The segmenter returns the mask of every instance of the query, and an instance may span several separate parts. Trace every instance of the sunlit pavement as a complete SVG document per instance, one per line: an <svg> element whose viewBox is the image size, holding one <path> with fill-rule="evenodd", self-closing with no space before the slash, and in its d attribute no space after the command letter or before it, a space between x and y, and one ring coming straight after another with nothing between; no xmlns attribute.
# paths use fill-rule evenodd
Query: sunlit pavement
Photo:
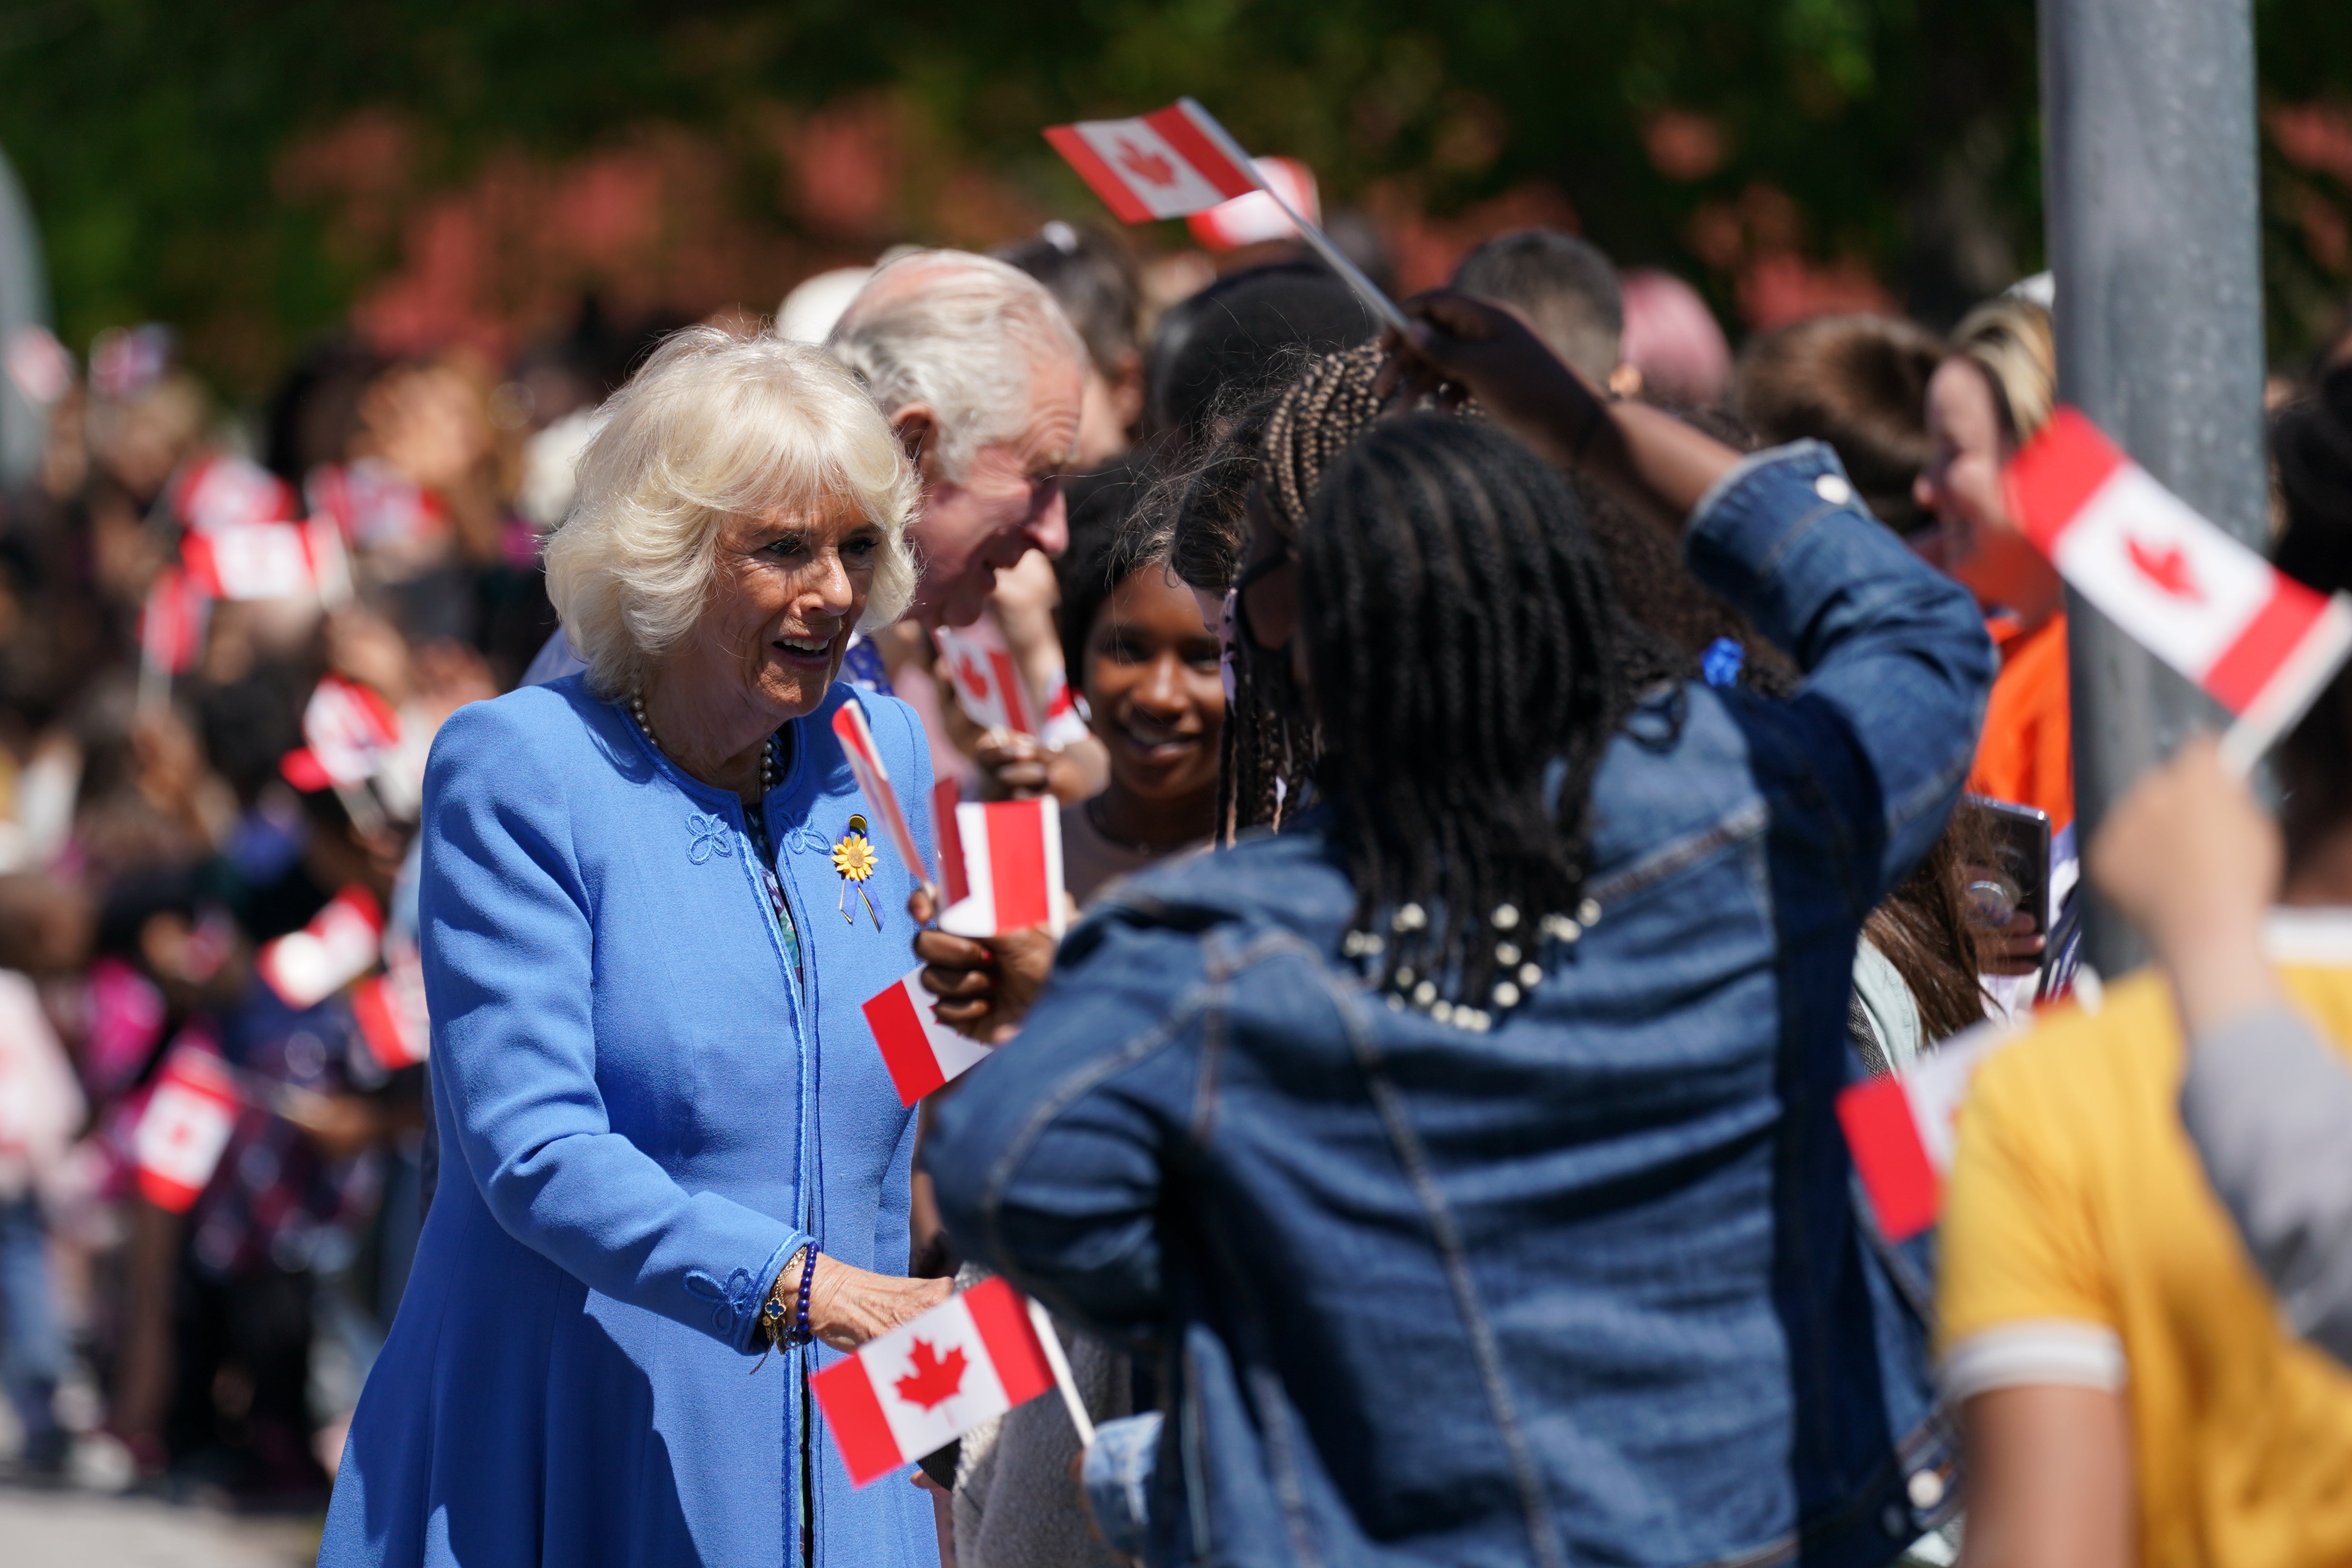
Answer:
<svg viewBox="0 0 2352 1568"><path fill-rule="evenodd" d="M201 1507L175 1505L148 1498L0 1486L0 1560L13 1568L299 1568L314 1561L320 1531L317 1520L237 1516Z"/></svg>

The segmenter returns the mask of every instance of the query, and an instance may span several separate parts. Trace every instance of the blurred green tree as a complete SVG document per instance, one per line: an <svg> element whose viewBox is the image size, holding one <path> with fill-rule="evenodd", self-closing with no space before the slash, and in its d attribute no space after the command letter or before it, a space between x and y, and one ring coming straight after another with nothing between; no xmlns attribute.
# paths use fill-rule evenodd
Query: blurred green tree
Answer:
<svg viewBox="0 0 2352 1568"><path fill-rule="evenodd" d="M256 393L303 342L360 308L394 339L448 317L444 294L518 331L542 326L557 293L607 287L701 310L732 296L761 310L807 269L904 239L984 243L1047 215L1101 216L1036 133L1054 120L1134 111L1192 92L1255 149L1304 157L1319 174L1328 207L1360 206L1387 232L1405 286L1429 282L1472 237L1531 214L1569 218L1622 260L1681 271L1734 323L1762 324L1829 303L1880 300L1940 321L2040 261L2038 123L2032 0L1015 0L861 5L843 0L514 0L455 6L415 0L8 1L0 5L0 136L43 222L62 335L79 348L100 327L150 317L181 324L195 362L238 395ZM2352 8L2336 0L2256 0L2265 120L2265 214L2273 348L2284 360L2336 331L2352 276Z"/></svg>

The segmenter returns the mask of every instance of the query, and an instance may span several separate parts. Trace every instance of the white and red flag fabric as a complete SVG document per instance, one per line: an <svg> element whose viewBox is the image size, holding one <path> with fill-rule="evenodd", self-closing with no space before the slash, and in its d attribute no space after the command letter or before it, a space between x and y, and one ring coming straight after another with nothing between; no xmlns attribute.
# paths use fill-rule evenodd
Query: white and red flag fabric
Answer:
<svg viewBox="0 0 2352 1568"><path fill-rule="evenodd" d="M313 1006L370 970L380 958L383 916L376 899L364 888L353 884L339 891L304 928L277 939L262 947L257 963L262 977L289 1006L300 1010Z"/></svg>
<svg viewBox="0 0 2352 1568"><path fill-rule="evenodd" d="M863 795L892 841L907 868L918 882L929 887L932 879L917 846L860 705L854 700L844 702L836 710L831 723Z"/></svg>
<svg viewBox="0 0 2352 1568"><path fill-rule="evenodd" d="M181 568L166 566L157 574L143 603L138 625L142 668L156 674L178 675L193 668L202 654L212 597Z"/></svg>
<svg viewBox="0 0 2352 1568"><path fill-rule="evenodd" d="M303 488L312 513L333 521L343 539L362 549L397 548L440 534L450 526L446 508L437 496L384 463L364 458L344 465L324 465L310 472Z"/></svg>
<svg viewBox="0 0 2352 1568"><path fill-rule="evenodd" d="M2266 740L2294 722L2352 649L2352 597L2324 595L2285 575L2165 489L2118 448L2081 411L2063 406L2007 467L2005 485L2013 517L2072 585L2114 623L2207 692Z"/></svg>
<svg viewBox="0 0 2352 1568"><path fill-rule="evenodd" d="M331 520L317 518L303 521L245 521L224 523L206 530L190 529L181 539L182 560L190 579L212 597L235 601L315 596L332 602L349 595L348 567L339 534Z"/></svg>
<svg viewBox="0 0 2352 1568"><path fill-rule="evenodd" d="M1051 677L1044 702L1045 715L1039 732L1039 740L1049 747L1063 748L1087 737L1090 732L1087 721L1065 672L1057 669Z"/></svg>
<svg viewBox="0 0 2352 1568"><path fill-rule="evenodd" d="M1969 1029L1927 1054L1907 1071L1851 1085L1839 1093L1835 1109L1853 1162L1882 1232L1889 1240L1902 1240L1933 1226L1940 1212L1945 1179L1953 1163L1958 1118L1975 1070L1992 1051L2020 1037L2020 1032L1990 1023Z"/></svg>
<svg viewBox="0 0 2352 1568"><path fill-rule="evenodd" d="M1188 99L1144 115L1129 119L1076 122L1046 128L1045 137L1123 222L1133 223L1190 216L1259 189L1255 176L1223 150L1223 138L1199 106Z"/></svg>
<svg viewBox="0 0 2352 1568"><path fill-rule="evenodd" d="M810 1384L855 1487L863 1487L945 1446L973 1427L1054 1388L1055 1378L1024 1299L1002 1278L992 1277L861 1347L854 1355L814 1374Z"/></svg>
<svg viewBox="0 0 2352 1568"><path fill-rule="evenodd" d="M353 990L350 1002L362 1038L377 1065L388 1073L426 1061L430 1048L429 1024L420 963L413 943L388 956L384 972L363 979Z"/></svg>
<svg viewBox="0 0 2352 1568"><path fill-rule="evenodd" d="M910 1106L987 1058L992 1047L961 1034L938 1020L933 1011L934 997L920 984L920 965L896 984L861 1005L902 1104Z"/></svg>
<svg viewBox="0 0 2352 1568"><path fill-rule="evenodd" d="M330 787L355 789L375 779L399 748L401 733L398 718L385 700L369 687L331 675L321 679L306 703L301 725L306 746L285 755L279 769L289 782L306 793Z"/></svg>
<svg viewBox="0 0 2352 1568"><path fill-rule="evenodd" d="M1251 160L1256 174L1265 187L1234 198L1190 216L1186 225L1196 240L1209 250L1224 251L1253 244L1303 237L1290 214L1296 213L1311 224L1320 222L1319 195L1314 174L1304 163L1286 157L1261 157ZM1277 193L1283 198L1279 204L1267 191Z"/></svg>
<svg viewBox="0 0 2352 1568"><path fill-rule="evenodd" d="M302 515L293 488L251 459L215 452L197 458L177 475L168 491L172 511L188 529L205 534L253 524L293 521Z"/></svg>
<svg viewBox="0 0 2352 1568"><path fill-rule="evenodd" d="M981 939L1043 924L1057 939L1066 930L1063 852L1058 803L1050 795L1017 802L959 803L955 811L968 893L940 914L939 928L952 934Z"/></svg>
<svg viewBox="0 0 2352 1568"><path fill-rule="evenodd" d="M965 629L940 627L934 636L959 703L966 715L983 730L1004 729L1020 734L1034 735L1040 733L1026 685L999 630L986 617Z"/></svg>
<svg viewBox="0 0 2352 1568"><path fill-rule="evenodd" d="M184 1213L192 1206L213 1177L241 1111L242 1100L228 1068L210 1052L182 1044L170 1054L142 1113L131 1141L140 1192L152 1202L171 1213Z"/></svg>
<svg viewBox="0 0 2352 1568"><path fill-rule="evenodd" d="M941 778L934 785L931 803L934 819L935 839L940 850L944 896L949 905L959 903L970 895L970 886L966 877L961 835L956 813L961 801L961 784L954 778Z"/></svg>

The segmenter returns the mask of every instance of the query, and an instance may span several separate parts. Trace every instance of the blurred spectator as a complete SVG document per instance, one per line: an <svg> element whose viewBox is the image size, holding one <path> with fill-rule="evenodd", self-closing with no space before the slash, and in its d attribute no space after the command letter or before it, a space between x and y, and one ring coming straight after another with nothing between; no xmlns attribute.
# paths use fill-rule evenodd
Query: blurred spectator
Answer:
<svg viewBox="0 0 2352 1568"><path fill-rule="evenodd" d="M1654 269L1637 268L1619 279L1623 311L1622 358L1634 375L1612 379L1610 388L1622 395L1643 395L1693 407L1708 407L1721 401L1729 384L1732 356L1719 323L1696 290L1677 277Z"/></svg>
<svg viewBox="0 0 2352 1568"><path fill-rule="evenodd" d="M2005 299L1979 307L1955 329L1949 355L1930 378L1926 408L1935 454L1914 491L1938 526L1921 552L1971 590L1986 614L2002 658L1968 786L1973 792L2042 810L2055 833L2072 825L2074 811L2063 585L2055 570L2010 517L2000 482L2003 464L2050 417L2056 397L2055 348L2047 310L2026 300Z"/></svg>
<svg viewBox="0 0 2352 1568"><path fill-rule="evenodd" d="M1850 479L1874 514L1907 539L1930 521L1915 494L1916 480L1937 455L1927 424L1927 387L1945 354L1940 340L1916 323L1885 316L1850 314L1818 317L1756 337L1745 346L1736 368L1732 396L1739 416L1768 446L1802 438L1821 439L1835 448Z"/></svg>
<svg viewBox="0 0 2352 1568"><path fill-rule="evenodd" d="M0 877L0 1383L25 1434L21 1465L32 1476L55 1476L67 1458L68 1436L56 1413L55 1394L68 1369L68 1353L51 1265L45 1200L58 1186L70 1143L80 1131L86 1110L83 1095L36 986L76 975L88 952L93 911L73 888L40 877Z"/></svg>
<svg viewBox="0 0 2352 1568"><path fill-rule="evenodd" d="M1276 391L1314 357L1370 342L1379 325L1349 288L1320 263L1301 261L1229 274L1168 310L1159 323L1147 364L1146 436L1164 447L1171 462L1187 460L1249 405Z"/></svg>
<svg viewBox="0 0 2352 1568"><path fill-rule="evenodd" d="M2326 1235L2297 1236L2298 1220L2345 1202L2308 1184L2319 1171L2260 1158L2263 1122L2291 1131L2308 1107L2252 1098L2289 1084L2219 1081L2250 1060L2248 1042L2220 1037L2268 1010L2290 1005L2341 1054L2352 1050L2352 670L2341 671L2277 750L2286 802L2283 855L2208 751L2194 749L2120 805L2094 853L2093 874L2140 919L2167 969L2109 986L2097 1012L2062 1011L1981 1066L1969 1089L1939 1240L1942 1382L1961 1412L1971 1458L1966 1561L1983 1565L2333 1562L2352 1558L2352 1505L2340 1482L2352 1462L2352 1385L2342 1368L2297 1342L2256 1265L2293 1266L2281 1279L2304 1322L2326 1320L2310 1290L2343 1265L2308 1250ZM2322 403L2279 432L2289 525L2275 552L2283 569L2324 592L2352 585L2352 373L2338 373ZM2247 1223L2250 1255L2181 1131L2185 1110ZM2239 1180L2267 1173L2286 1180L2260 1201Z"/></svg>
<svg viewBox="0 0 2352 1568"><path fill-rule="evenodd" d="M1560 231L1538 228L1508 233L1486 241L1471 252L1455 269L1451 285L1455 289L1504 302L1518 310L1554 353L1594 384L1622 392L1639 391L1636 379L1622 374L1625 310L1616 270L1607 256L1590 242Z"/></svg>
<svg viewBox="0 0 2352 1568"><path fill-rule="evenodd" d="M1089 362L1075 468L1090 473L1108 464L1130 445L1143 404L1143 363L1139 335L1139 284L1134 264L1121 247L1091 227L1083 229L1057 221L1046 224L1036 237L1001 247L993 254L1037 279L1055 299L1086 345Z"/></svg>

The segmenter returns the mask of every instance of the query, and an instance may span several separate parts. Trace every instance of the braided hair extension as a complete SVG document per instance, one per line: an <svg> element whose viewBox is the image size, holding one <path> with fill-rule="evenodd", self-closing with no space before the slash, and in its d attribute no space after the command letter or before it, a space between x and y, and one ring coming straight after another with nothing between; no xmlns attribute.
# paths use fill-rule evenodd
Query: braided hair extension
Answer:
<svg viewBox="0 0 2352 1568"><path fill-rule="evenodd" d="M1386 405L1374 385L1386 356L1379 344L1371 343L1318 358L1265 408L1253 470L1266 518L1286 539L1297 542L1306 529L1313 496L1324 475L1343 452L1381 417ZM1243 636L1233 638L1234 692L1225 729L1218 816L1227 836L1251 826L1279 827L1284 818L1294 815L1315 781L1317 743L1286 652L1265 653Z"/></svg>
<svg viewBox="0 0 2352 1568"><path fill-rule="evenodd" d="M1348 952L1378 956L1381 981L1443 1017L1485 1026L1487 1007L1515 1005L1521 942L1531 950L1540 935L1573 939L1591 853L1587 815L1591 785L1612 737L1644 690L1684 671L1685 658L1620 615L1602 555L1563 476L1486 423L1419 415L1380 425L1322 476L1301 541L1301 621L1319 720L1321 791L1334 809L1358 906Z"/></svg>

